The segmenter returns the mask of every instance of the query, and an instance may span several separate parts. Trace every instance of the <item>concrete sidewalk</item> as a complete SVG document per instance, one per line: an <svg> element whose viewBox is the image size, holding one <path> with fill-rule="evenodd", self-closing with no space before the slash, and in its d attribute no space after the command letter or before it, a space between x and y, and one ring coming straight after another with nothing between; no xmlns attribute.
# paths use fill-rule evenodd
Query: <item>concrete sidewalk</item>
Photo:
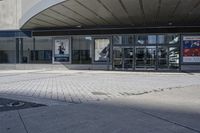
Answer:
<svg viewBox="0 0 200 133"><path fill-rule="evenodd" d="M0 132L3 133L95 133L145 133L191 133L200 132L199 116L195 116L191 114L186 115L182 112L177 113L168 113L174 120L166 119L165 116L167 114L161 114L165 111L158 110L153 112L153 113L146 110L134 107L128 107L109 105L104 105L100 104L96 105L78 104L77 105L55 106L47 107L43 107L35 109L29 109L16 111L6 112L0 114ZM182 116L184 116L184 121L177 123L174 119ZM187 120L189 124L184 124ZM196 126L191 126L191 122Z"/></svg>
<svg viewBox="0 0 200 133"><path fill-rule="evenodd" d="M22 100L29 102L34 102L48 105L45 107L32 108L14 111L0 112L0 133L95 133L179 133L200 133L200 74L196 73L186 74L188 73L138 73L112 72L76 71L71 71L67 72L57 71L17 71L15 72L0 72L0 97ZM70 98L71 95L71 101L64 98Z"/></svg>
<svg viewBox="0 0 200 133"><path fill-rule="evenodd" d="M178 90L170 90L162 92L153 93L137 96L126 98L118 99L107 101L101 101L94 103L83 103L79 104L58 102L45 107L41 107L32 109L27 109L15 111L3 112L0 113L0 133L95 133L164 133L200 133L200 91L199 86L187 88L189 87L182 88ZM52 101L49 101L50 104Z"/></svg>

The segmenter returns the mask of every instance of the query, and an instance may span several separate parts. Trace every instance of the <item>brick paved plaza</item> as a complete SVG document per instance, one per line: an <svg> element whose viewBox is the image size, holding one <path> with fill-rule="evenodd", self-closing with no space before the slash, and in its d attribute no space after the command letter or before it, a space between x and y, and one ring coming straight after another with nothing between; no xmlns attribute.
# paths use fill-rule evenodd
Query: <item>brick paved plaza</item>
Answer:
<svg viewBox="0 0 200 133"><path fill-rule="evenodd" d="M0 71L0 94L8 94L24 96L28 96L37 98L41 98L50 99L68 102L82 103L89 102L106 100L120 98L128 97L168 90L177 89L185 87L190 86L200 85L200 74L182 73L165 73L131 72L132 73L124 72L90 71L7 71Z"/></svg>

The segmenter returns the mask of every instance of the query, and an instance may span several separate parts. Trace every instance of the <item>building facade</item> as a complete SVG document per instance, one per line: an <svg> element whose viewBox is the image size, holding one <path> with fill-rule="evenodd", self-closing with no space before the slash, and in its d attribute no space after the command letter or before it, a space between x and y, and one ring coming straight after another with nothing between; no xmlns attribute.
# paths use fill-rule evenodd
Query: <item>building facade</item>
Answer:
<svg viewBox="0 0 200 133"><path fill-rule="evenodd" d="M111 70L134 71L200 71L200 20L194 18L199 18L200 15L198 11L200 7L200 2L197 0L192 1L188 0L183 1L175 0L164 0L166 1L154 0L151 1L147 0L34 0L30 1L24 0L17 0L14 2L11 0L1 0L0 3L0 35L0 68L14 68L25 69L33 65L41 67L52 65L61 65L70 69L92 69Z"/></svg>

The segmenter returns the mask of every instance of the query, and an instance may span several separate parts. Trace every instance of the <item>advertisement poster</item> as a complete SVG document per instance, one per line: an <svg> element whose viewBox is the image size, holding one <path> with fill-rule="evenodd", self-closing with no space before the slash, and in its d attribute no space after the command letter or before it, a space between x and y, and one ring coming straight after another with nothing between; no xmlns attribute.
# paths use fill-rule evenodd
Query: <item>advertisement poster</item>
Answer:
<svg viewBox="0 0 200 133"><path fill-rule="evenodd" d="M68 62L69 60L69 40L67 39L59 39L55 40L55 61L60 62Z"/></svg>
<svg viewBox="0 0 200 133"><path fill-rule="evenodd" d="M186 63L200 63L200 36L184 36L183 39L183 62Z"/></svg>
<svg viewBox="0 0 200 133"><path fill-rule="evenodd" d="M109 39L96 39L95 42L95 61L102 62L108 61L107 60L107 59L109 56L109 46L110 42Z"/></svg>

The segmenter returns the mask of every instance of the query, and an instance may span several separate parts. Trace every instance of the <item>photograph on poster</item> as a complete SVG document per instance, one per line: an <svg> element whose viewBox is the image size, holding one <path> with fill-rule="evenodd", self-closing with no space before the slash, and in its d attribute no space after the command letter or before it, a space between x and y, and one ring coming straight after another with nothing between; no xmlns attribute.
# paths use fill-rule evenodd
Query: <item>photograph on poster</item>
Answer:
<svg viewBox="0 0 200 133"><path fill-rule="evenodd" d="M69 40L67 39L59 39L55 40L55 61L62 62L68 62L69 60Z"/></svg>
<svg viewBox="0 0 200 133"><path fill-rule="evenodd" d="M186 63L200 63L200 36L184 36L183 39L183 62Z"/></svg>
<svg viewBox="0 0 200 133"><path fill-rule="evenodd" d="M95 39L95 61L99 62L103 62L107 61L107 60L109 56L109 50L110 50L109 48L110 44L110 40L108 39Z"/></svg>

